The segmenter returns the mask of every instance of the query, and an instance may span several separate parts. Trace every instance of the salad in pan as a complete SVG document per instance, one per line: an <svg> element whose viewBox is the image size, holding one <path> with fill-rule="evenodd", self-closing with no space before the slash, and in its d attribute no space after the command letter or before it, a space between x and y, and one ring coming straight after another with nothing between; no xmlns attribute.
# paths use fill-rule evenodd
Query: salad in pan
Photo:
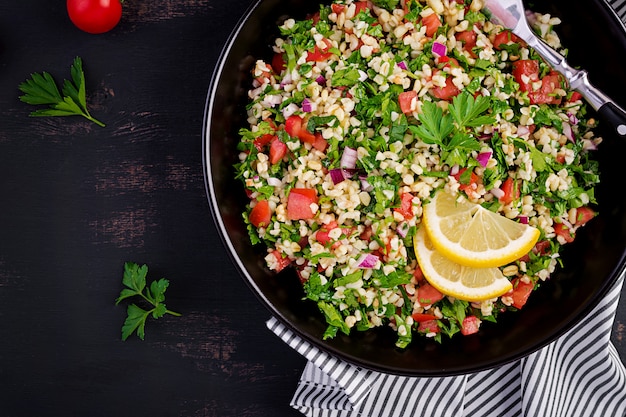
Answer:
<svg viewBox="0 0 626 417"><path fill-rule="evenodd" d="M485 322L495 322L500 314L524 308L526 302L559 265L561 248L574 240L577 230L596 215L594 188L599 180L598 163L592 158L601 138L594 135L595 120L589 118L580 95L569 89L563 77L545 64L535 52L508 30L491 22L480 0L392 0L344 1L319 6L319 11L303 20L285 19L268 60L258 59L252 69L253 83L249 89L248 126L240 130L240 160L235 169L251 201L244 216L252 242L267 246L266 264L271 270L296 269L308 301L316 303L328 323L324 338L388 325L397 332L397 346L404 348L418 335L436 339L477 333ZM554 29L560 21L556 17L534 13L529 16L533 28L554 48L566 54Z"/></svg>

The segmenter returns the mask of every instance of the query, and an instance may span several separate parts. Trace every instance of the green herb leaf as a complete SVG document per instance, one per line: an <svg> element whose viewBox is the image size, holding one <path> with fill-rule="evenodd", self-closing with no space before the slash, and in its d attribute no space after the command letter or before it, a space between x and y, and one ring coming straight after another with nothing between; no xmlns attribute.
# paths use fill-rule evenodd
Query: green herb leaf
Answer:
<svg viewBox="0 0 626 417"><path fill-rule="evenodd" d="M50 109L38 110L30 113L31 116L72 116L77 115L81 116L102 127L106 126L103 123L91 116L87 108L85 86L85 80L81 58L76 57L71 67L71 81L64 79L62 91L62 96L53 77L47 72L31 74L31 78L20 84L18 88L24 93L19 99L27 104L38 105L49 105Z"/></svg>
<svg viewBox="0 0 626 417"><path fill-rule="evenodd" d="M410 126L411 131L423 140L426 144L432 144L443 145L444 139L453 131L454 127L450 114L443 114L443 110L433 102L429 101L425 101L422 106L422 112L418 117L422 125L416 126Z"/></svg>
<svg viewBox="0 0 626 417"><path fill-rule="evenodd" d="M126 262L122 282L126 288L122 289L116 301L116 306L123 300L133 297L139 297L151 307L148 311L134 304L130 304L127 309L127 316L122 327L122 340L125 340L135 332L140 339L144 341L145 333L145 324L149 314L155 319L161 318L166 314L180 316L180 314L167 309L165 303L165 291L169 285L169 281L163 278L152 282L148 289L146 280L148 269L146 265L140 266L131 262Z"/></svg>

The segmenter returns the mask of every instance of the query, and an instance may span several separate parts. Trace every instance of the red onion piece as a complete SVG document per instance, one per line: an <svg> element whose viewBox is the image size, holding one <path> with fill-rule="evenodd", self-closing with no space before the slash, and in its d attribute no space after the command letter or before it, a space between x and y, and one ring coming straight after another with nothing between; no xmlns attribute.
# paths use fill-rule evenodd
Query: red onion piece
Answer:
<svg viewBox="0 0 626 417"><path fill-rule="evenodd" d="M589 139L582 139L583 145L583 150L597 150L597 145L593 140Z"/></svg>
<svg viewBox="0 0 626 417"><path fill-rule="evenodd" d="M317 77L315 81L321 86L325 85L326 83L326 79L321 75Z"/></svg>
<svg viewBox="0 0 626 417"><path fill-rule="evenodd" d="M396 232L403 238L405 238L408 232L410 227L406 221L403 221L397 225Z"/></svg>
<svg viewBox="0 0 626 417"><path fill-rule="evenodd" d="M340 162L340 167L348 169L355 169L357 160L357 150L349 147L345 147L343 151L342 156Z"/></svg>
<svg viewBox="0 0 626 417"><path fill-rule="evenodd" d="M447 46L439 42L433 42L433 44L431 50L433 54L440 57L445 56L446 56L447 52Z"/></svg>
<svg viewBox="0 0 626 417"><path fill-rule="evenodd" d="M527 225L529 222L528 216L520 216L518 217L520 222L520 223L525 224Z"/></svg>
<svg viewBox="0 0 626 417"><path fill-rule="evenodd" d="M359 178L361 185L361 189L366 192L369 192L373 191L374 187L367 181L367 177L365 176L359 176Z"/></svg>
<svg viewBox="0 0 626 417"><path fill-rule="evenodd" d="M477 155L476 159L483 168L487 167L488 162L492 155L492 151L485 151L487 152L482 152Z"/></svg>
<svg viewBox="0 0 626 417"><path fill-rule="evenodd" d="M311 103L308 98L305 98L302 102L302 111L306 113L307 113L312 111L312 107Z"/></svg>
<svg viewBox="0 0 626 417"><path fill-rule="evenodd" d="M397 63L398 67L399 67L403 70L407 70L408 68L405 62L403 61L401 61Z"/></svg>
<svg viewBox="0 0 626 417"><path fill-rule="evenodd" d="M330 175L332 180L335 185L338 184L346 179L346 177L343 169L337 168L335 169L331 169L329 172Z"/></svg>
<svg viewBox="0 0 626 417"><path fill-rule="evenodd" d="M495 188L490 191L493 196L499 199L503 197L504 197L505 193L502 189L498 188Z"/></svg>
<svg viewBox="0 0 626 417"><path fill-rule="evenodd" d="M379 257L370 253L365 254L361 255L357 261L357 266L360 268L369 269L374 268L377 264L379 260Z"/></svg>
<svg viewBox="0 0 626 417"><path fill-rule="evenodd" d="M280 179L273 177L269 177L267 180L267 184L271 186L278 186L282 185L282 181Z"/></svg>
<svg viewBox="0 0 626 417"><path fill-rule="evenodd" d="M576 125L580 122L579 121L575 114L571 113L572 112L567 112L568 119L571 125Z"/></svg>
<svg viewBox="0 0 626 417"><path fill-rule="evenodd" d="M530 133L530 129L526 126L525 126L522 125L517 128L517 135L522 136L526 135Z"/></svg>
<svg viewBox="0 0 626 417"><path fill-rule="evenodd" d="M458 164L455 164L455 165L451 167L450 174L451 175L453 176L458 174L459 172L459 168Z"/></svg>
<svg viewBox="0 0 626 417"><path fill-rule="evenodd" d="M570 124L564 121L565 122L562 122L563 133L567 138L569 141L574 142L575 142L574 134L573 132Z"/></svg>

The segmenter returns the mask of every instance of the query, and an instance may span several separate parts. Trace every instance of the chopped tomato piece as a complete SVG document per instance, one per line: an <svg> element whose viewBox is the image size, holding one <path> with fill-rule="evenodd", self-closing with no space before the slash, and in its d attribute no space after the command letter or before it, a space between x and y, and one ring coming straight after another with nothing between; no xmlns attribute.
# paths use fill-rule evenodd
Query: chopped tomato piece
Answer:
<svg viewBox="0 0 626 417"><path fill-rule="evenodd" d="M315 134L312 133L307 130L303 120L300 116L296 115L292 115L286 120L285 125L285 130L291 137L295 137L306 143L314 144L316 140Z"/></svg>
<svg viewBox="0 0 626 417"><path fill-rule="evenodd" d="M275 73L280 74L287 67L286 64L284 54L280 53L276 53L273 57L271 64L272 68L273 69Z"/></svg>
<svg viewBox="0 0 626 417"><path fill-rule="evenodd" d="M573 91L569 100L569 102L574 102L582 99L582 94L576 91Z"/></svg>
<svg viewBox="0 0 626 417"><path fill-rule="evenodd" d="M417 266L414 271L413 275L415 279L418 283L422 283L425 279L423 272L419 266Z"/></svg>
<svg viewBox="0 0 626 417"><path fill-rule="evenodd" d="M311 204L317 204L317 195L316 190L305 188L292 188L289 194L287 204L287 216L289 220L298 220L302 219L304 220L313 218L315 214L311 208Z"/></svg>
<svg viewBox="0 0 626 417"><path fill-rule="evenodd" d="M493 42L493 45L495 49L499 50L503 49L503 46L508 45L515 43L520 43L521 39L517 35L513 34L510 30L504 30L496 35Z"/></svg>
<svg viewBox="0 0 626 417"><path fill-rule="evenodd" d="M285 268L291 264L291 262L289 258L285 256L284 258L278 250L273 250L272 253L276 259L276 267L274 270L278 272L282 271Z"/></svg>
<svg viewBox="0 0 626 417"><path fill-rule="evenodd" d="M322 152L324 152L326 149L328 145L328 141L327 140L323 138L322 134L318 132L314 135L315 139L312 145L314 148Z"/></svg>
<svg viewBox="0 0 626 417"><path fill-rule="evenodd" d="M429 305L441 300L445 296L441 292L431 285L429 284L424 284L417 289L418 301L423 305Z"/></svg>
<svg viewBox="0 0 626 417"><path fill-rule="evenodd" d="M578 225L583 225L596 216L596 212L591 208L587 206L585 206L577 208L576 216L576 220L575 224Z"/></svg>
<svg viewBox="0 0 626 417"><path fill-rule="evenodd" d="M538 61L534 60L527 59L524 59L513 62L513 66L512 73L515 79L520 86L520 90L523 91L528 92L532 91L532 83L539 80L539 65Z"/></svg>
<svg viewBox="0 0 626 417"><path fill-rule="evenodd" d="M418 328L418 332L425 334L430 333L439 333L440 329L437 321L435 320L429 320L425 321L419 322Z"/></svg>
<svg viewBox="0 0 626 417"><path fill-rule="evenodd" d="M562 76L558 73L553 71L541 78L542 84L538 91L535 91L529 94L532 104L560 104L562 99L561 96L555 94L555 90L561 87L562 83Z"/></svg>
<svg viewBox="0 0 626 417"><path fill-rule="evenodd" d="M420 323L426 321L433 321L438 320L436 316L432 314L422 313L413 313L412 316L413 320Z"/></svg>
<svg viewBox="0 0 626 417"><path fill-rule="evenodd" d="M302 128L302 118L296 115L291 115L285 122L285 131L292 137L297 138Z"/></svg>
<svg viewBox="0 0 626 417"><path fill-rule="evenodd" d="M480 320L475 316L471 315L465 317L461 325L461 333L464 335L469 335L477 333L479 329L480 325Z"/></svg>
<svg viewBox="0 0 626 417"><path fill-rule="evenodd" d="M423 18L422 19L422 23L426 28L426 33L425 31L426 36L431 37L434 35L437 30L442 24L437 13L433 13Z"/></svg>
<svg viewBox="0 0 626 417"><path fill-rule="evenodd" d="M407 114L412 112L412 104L413 100L417 98L417 92L412 90L410 91L405 91L399 94L398 99L401 110L403 113Z"/></svg>
<svg viewBox="0 0 626 417"><path fill-rule="evenodd" d="M452 57L444 56L440 56L442 57L437 57L435 61L436 61L438 67L442 69L450 67L459 67L459 64L457 59Z"/></svg>
<svg viewBox="0 0 626 417"><path fill-rule="evenodd" d="M334 221L326 225L323 225L315 234L315 238L320 244L325 245L331 241L329 234L330 231L337 227L337 223Z"/></svg>
<svg viewBox="0 0 626 417"><path fill-rule="evenodd" d="M512 306L516 308L521 309L526 303L528 299L534 288L534 284L532 282L526 283L519 279L515 279L512 281L513 289L505 295L511 296L513 300Z"/></svg>
<svg viewBox="0 0 626 417"><path fill-rule="evenodd" d="M462 174L467 170L467 168L463 168L458 171L458 173L452 176L460 183L459 190L463 191L469 195L472 191L476 189L479 177L472 171L471 173L469 182L462 182L461 179Z"/></svg>
<svg viewBox="0 0 626 417"><path fill-rule="evenodd" d="M251 224L257 228L261 227L265 227L269 225L271 218L271 210L269 204L267 200L260 200L252 209L249 215L249 220Z"/></svg>
<svg viewBox="0 0 626 417"><path fill-rule="evenodd" d="M258 151L262 151L264 147L268 144L272 142L272 140L277 137L276 136L272 134L264 134L260 136L256 138L255 138L253 143L256 148Z"/></svg>
<svg viewBox="0 0 626 417"><path fill-rule="evenodd" d="M546 240L542 240L542 241L537 242L531 251L533 253L537 255L544 255L548 253L550 248L550 241ZM530 256L531 255L527 254L518 259L521 261L526 262L530 261Z"/></svg>
<svg viewBox="0 0 626 417"><path fill-rule="evenodd" d="M369 1L358 1L354 3L356 8L355 11L355 16L359 14L362 11L367 11L371 9L372 5L373 4Z"/></svg>
<svg viewBox="0 0 626 417"><path fill-rule="evenodd" d="M471 57L476 58L477 56L473 50L476 45L477 37L477 33L472 30L467 30L465 31L459 32L454 36L458 41L462 43L463 49L469 53Z"/></svg>
<svg viewBox="0 0 626 417"><path fill-rule="evenodd" d="M555 223L554 228L555 234L562 237L566 243L570 243L574 241L575 233L572 232L569 227L562 223Z"/></svg>
<svg viewBox="0 0 626 417"><path fill-rule="evenodd" d="M499 200L503 204L508 204L520 198L521 192L519 182L514 180L509 176L504 182L500 188L504 194Z"/></svg>
<svg viewBox="0 0 626 417"><path fill-rule="evenodd" d="M316 45L313 52L307 52L307 56L306 60L310 62L322 62L328 60L333 54L328 50L332 47L332 43L327 39L323 39L325 47L321 48Z"/></svg>
<svg viewBox="0 0 626 417"><path fill-rule="evenodd" d="M512 74L520 86L520 91L528 92L529 99L531 104L560 104L561 97L555 95L555 90L561 87L562 81L562 76L557 72L553 71L546 75L541 79L539 77L539 64L537 60L525 59L513 62L513 67ZM541 85L537 90L533 84L541 80Z"/></svg>
<svg viewBox="0 0 626 417"><path fill-rule="evenodd" d="M282 141L275 135L270 144L270 151L269 149L270 163L275 164L281 161L286 154L288 149L286 144Z"/></svg>
<svg viewBox="0 0 626 417"><path fill-rule="evenodd" d="M439 99L448 101L459 94L460 91L453 82L451 77L446 77L445 86L443 87L436 86L432 87L431 91L432 95Z"/></svg>
<svg viewBox="0 0 626 417"><path fill-rule="evenodd" d="M400 214L406 219L412 219L414 216L412 208L412 204L413 196L411 193L402 193L400 197L400 207L393 209Z"/></svg>
<svg viewBox="0 0 626 417"><path fill-rule="evenodd" d="M333 12L334 13L338 14L342 13L345 9L345 5L342 5L334 3L330 5Z"/></svg>

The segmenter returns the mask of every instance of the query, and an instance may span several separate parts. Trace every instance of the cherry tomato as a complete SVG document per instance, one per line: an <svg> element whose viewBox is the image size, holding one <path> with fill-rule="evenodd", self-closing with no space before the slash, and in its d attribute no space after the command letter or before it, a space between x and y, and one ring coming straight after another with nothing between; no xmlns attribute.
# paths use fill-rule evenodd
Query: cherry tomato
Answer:
<svg viewBox="0 0 626 417"><path fill-rule="evenodd" d="M88 33L94 34L98 34L110 31L119 23L122 13L122 9L121 0L67 0L66 4L69 17L76 27Z"/></svg>

